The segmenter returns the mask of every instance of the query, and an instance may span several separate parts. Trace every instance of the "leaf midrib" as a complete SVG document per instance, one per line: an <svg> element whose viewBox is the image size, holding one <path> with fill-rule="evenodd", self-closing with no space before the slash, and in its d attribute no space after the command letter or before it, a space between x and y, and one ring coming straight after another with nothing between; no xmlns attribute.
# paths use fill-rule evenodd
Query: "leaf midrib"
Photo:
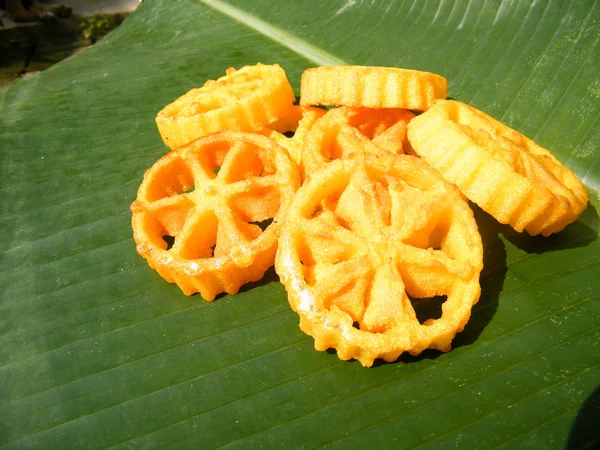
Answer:
<svg viewBox="0 0 600 450"><path fill-rule="evenodd" d="M318 65L347 65L349 63L339 58L280 28L266 22L247 12L218 0L197 0L204 4L256 31L262 35L300 55Z"/></svg>

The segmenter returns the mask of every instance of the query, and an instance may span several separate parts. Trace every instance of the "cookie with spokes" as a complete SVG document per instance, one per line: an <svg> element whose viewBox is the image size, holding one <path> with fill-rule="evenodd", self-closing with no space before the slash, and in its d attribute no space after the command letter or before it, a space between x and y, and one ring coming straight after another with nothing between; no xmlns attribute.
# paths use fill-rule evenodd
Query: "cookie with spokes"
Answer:
<svg viewBox="0 0 600 450"><path fill-rule="evenodd" d="M295 100L294 93L284 71L278 64L265 65L261 63L236 70L232 68L227 69L226 75L216 80L208 80L202 87L192 89L162 109L157 115L155 121L163 141L169 148L174 149L200 137L219 131L228 130L251 132L258 131L289 113Z"/></svg>
<svg viewBox="0 0 600 450"><path fill-rule="evenodd" d="M587 206L588 194L580 180L550 152L522 134L475 108L457 101L440 100L429 110L411 121L408 127L408 137L414 151L440 172L444 178L458 187L464 195L500 222L511 226L518 232L526 231L532 235L541 234L545 236L558 232L577 219Z"/></svg>
<svg viewBox="0 0 600 450"><path fill-rule="evenodd" d="M290 207L276 257L276 270L287 291L290 305L299 315L301 329L314 338L316 350L335 348L340 359L357 359L365 366L371 366L376 358L394 362L404 351L416 355L428 348L449 351L454 336L463 329L480 294L479 275L482 268L482 243L471 209L456 188L443 180L439 174L418 157L406 155L356 153L332 162L313 174L298 191ZM433 297L443 298L440 317L417 317L418 303Z"/></svg>
<svg viewBox="0 0 600 450"><path fill-rule="evenodd" d="M299 175L285 150L266 137L258 134L226 131L201 138L162 157L146 172L137 197L131 206L134 235L138 253L166 280L177 284L187 296L199 291L205 300L211 301L221 292L236 293L243 284L260 279L273 263L282 223L289 205L299 185Z"/></svg>

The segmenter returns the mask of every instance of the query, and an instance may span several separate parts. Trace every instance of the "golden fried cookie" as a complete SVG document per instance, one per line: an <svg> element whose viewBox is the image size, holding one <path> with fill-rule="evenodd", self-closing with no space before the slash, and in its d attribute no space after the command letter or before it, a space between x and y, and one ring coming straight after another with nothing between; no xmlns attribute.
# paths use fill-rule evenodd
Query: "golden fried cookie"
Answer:
<svg viewBox="0 0 600 450"><path fill-rule="evenodd" d="M325 105L329 106L338 105L375 108L402 108L416 110L427 110L436 99L445 99L447 95L447 80L442 76L427 72L387 67L353 66L323 66L305 70L301 78L301 105Z"/></svg>
<svg viewBox="0 0 600 450"><path fill-rule="evenodd" d="M192 89L161 110L156 117L156 123L163 141L169 148L174 149L202 136L215 132L226 130L247 131L257 131L278 120L289 112L295 100L294 94L283 69L278 65L265 65L259 64L252 66L246 66L238 70L231 68L226 70L226 75L216 80L209 80L200 88Z"/></svg>
<svg viewBox="0 0 600 450"><path fill-rule="evenodd" d="M531 235L541 234L545 236L561 231L584 211L588 201L588 193L573 172L562 165L553 154L521 134L471 106L455 101L439 101L430 110L414 119L408 126L408 136L414 150L441 173L450 182L456 184L463 194L503 224L508 224L521 233L524 229Z"/></svg>
<svg viewBox="0 0 600 450"><path fill-rule="evenodd" d="M146 172L137 197L131 206L134 235L138 253L168 282L176 283L187 296L199 291L205 300L212 301L221 291L234 295L245 282L258 280L273 263L282 221L299 183L299 174L284 149L263 135L231 131L226 131L204 137L165 155Z"/></svg>
<svg viewBox="0 0 600 450"><path fill-rule="evenodd" d="M303 174L310 174L329 162L333 160L355 152L361 152L380 153L385 150L394 153L403 153L403 147L407 141L406 134L408 122L414 117L413 113L405 109L381 109L340 107L329 110L322 118L317 120L305 137L300 167Z"/></svg>
<svg viewBox="0 0 600 450"><path fill-rule="evenodd" d="M463 329L480 294L479 275L482 268L482 242L470 207L456 188L443 180L440 175L420 158L406 155L357 153L334 161L313 174L298 191L289 211L277 253L275 267L287 291L290 305L300 318L300 328L314 338L316 350L335 348L340 359L357 359L365 366L371 366L376 358L394 362L404 351L416 355L428 348L447 352L455 335ZM420 306L438 296L442 296L441 315L416 316Z"/></svg>

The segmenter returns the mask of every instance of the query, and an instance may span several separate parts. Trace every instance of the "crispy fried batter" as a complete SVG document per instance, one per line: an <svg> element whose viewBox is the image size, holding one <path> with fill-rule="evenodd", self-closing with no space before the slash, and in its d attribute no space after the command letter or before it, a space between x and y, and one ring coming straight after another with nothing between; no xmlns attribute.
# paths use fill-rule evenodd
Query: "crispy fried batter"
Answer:
<svg viewBox="0 0 600 450"><path fill-rule="evenodd" d="M234 295L245 282L258 280L273 263L278 239L285 214L299 183L298 171L290 160L285 150L262 135L230 131L226 131L201 138L164 156L147 171L131 209L133 213L132 223L137 250L160 275L168 281L177 284L187 296L199 291L205 300L212 301L218 293L225 292Z"/></svg>
<svg viewBox="0 0 600 450"><path fill-rule="evenodd" d="M482 243L471 209L456 188L447 183L421 159L406 155L357 153L333 162L317 172L299 189L289 210L276 258L276 269L287 291L290 305L300 315L300 328L314 338L317 351L335 347L341 359L357 358L364 366L371 366L377 357L391 362L407 351L415 355L427 348L449 351L454 335L463 329L480 294L479 275L482 268ZM419 322L412 303L433 296L447 296L440 317L431 317Z"/></svg>
<svg viewBox="0 0 600 450"><path fill-rule="evenodd" d="M415 151L434 167L449 181L457 185L461 192L502 223L510 225L519 232L525 230L532 235L540 234L547 236L562 230L582 213L588 203L588 194L573 172L562 165L553 154L521 134L471 106L455 101L439 101L430 110L410 122L408 136Z"/></svg>
<svg viewBox="0 0 600 450"><path fill-rule="evenodd" d="M238 70L231 68L226 71L226 75L216 80L208 80L203 87L191 90L161 110L156 117L156 124L164 142L169 148L174 149L200 137L223 130L249 131L257 131L285 116L292 108L295 98L284 71L279 65L265 65L259 64L252 66L246 66Z"/></svg>
<svg viewBox="0 0 600 450"><path fill-rule="evenodd" d="M402 108L416 110L427 110L436 99L445 99L447 95L447 80L439 75L427 72L386 67L352 66L324 66L305 70L301 79L301 105L324 105L331 106L338 105L375 108Z"/></svg>

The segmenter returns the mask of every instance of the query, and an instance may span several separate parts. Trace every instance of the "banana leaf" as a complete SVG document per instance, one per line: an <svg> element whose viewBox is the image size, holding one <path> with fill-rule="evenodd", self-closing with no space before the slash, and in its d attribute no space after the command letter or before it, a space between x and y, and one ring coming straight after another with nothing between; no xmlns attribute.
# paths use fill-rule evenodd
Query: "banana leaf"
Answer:
<svg viewBox="0 0 600 450"><path fill-rule="evenodd" d="M599 219L600 67L598 2L475 0L390 1L144 0L122 25L98 43L42 72L0 89L0 447L8 449L153 448L414 448L591 448L599 444L600 358ZM439 73L449 80L449 97L472 104L547 147L585 183L591 202L580 219L549 239L519 234L476 209L485 249L481 297L465 330L457 336L449 353L430 351L366 369L356 361L340 361L334 352L315 352L312 339L299 330L297 316L288 306L286 292L271 269L262 280L208 304L197 295L188 297L159 277L134 250L129 209L145 170L166 152L153 121L157 112L178 96L224 74L226 68L261 63L284 66L298 97L302 70L327 63L403 67Z"/></svg>

